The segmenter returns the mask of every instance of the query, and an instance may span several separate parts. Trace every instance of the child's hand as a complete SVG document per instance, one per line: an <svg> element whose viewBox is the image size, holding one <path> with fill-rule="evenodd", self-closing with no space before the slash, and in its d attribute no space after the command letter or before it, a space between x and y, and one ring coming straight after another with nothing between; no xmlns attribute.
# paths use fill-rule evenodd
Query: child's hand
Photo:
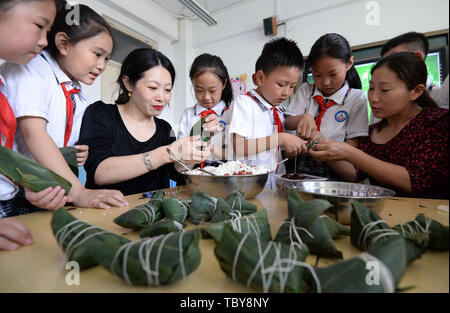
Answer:
<svg viewBox="0 0 450 313"><path fill-rule="evenodd" d="M210 148L204 149L206 150L201 150L202 147L206 147L207 143L200 140L200 136L194 136L192 137L186 137L178 140L172 143L169 148L175 155L177 157L184 162L189 163L200 163L204 161L211 153Z"/></svg>
<svg viewBox="0 0 450 313"><path fill-rule="evenodd" d="M77 162L79 167L82 166L83 166L87 159L88 158L89 148L87 145L77 145L73 147L79 150L79 152L77 152Z"/></svg>
<svg viewBox="0 0 450 313"><path fill-rule="evenodd" d="M72 202L72 200L69 196L65 196L65 190L59 186L53 188L51 187L45 189L39 192L34 192L28 189L29 188L25 188L25 196L28 201L35 206L45 209L51 210L55 210L59 208L64 206L67 202Z"/></svg>
<svg viewBox="0 0 450 313"><path fill-rule="evenodd" d="M203 125L203 129L206 131L208 131L214 133L218 132L222 132L222 127L220 126L219 119L215 114L211 114L206 117L205 122Z"/></svg>
<svg viewBox="0 0 450 313"><path fill-rule="evenodd" d="M9 251L16 250L22 246L30 245L33 241L32 236L30 232L26 226L22 223L14 219L10 218L0 218L0 250L7 250Z"/></svg>
<svg viewBox="0 0 450 313"><path fill-rule="evenodd" d="M319 143L324 142L326 139L321 132L316 129L315 129L311 131L310 140L309 138L308 143L311 143L315 141Z"/></svg>
<svg viewBox="0 0 450 313"><path fill-rule="evenodd" d="M297 135L306 140L311 139L311 137L313 130L317 129L313 116L309 114L302 114L299 116L300 120L297 125Z"/></svg>
<svg viewBox="0 0 450 313"><path fill-rule="evenodd" d="M285 152L289 157L297 155L304 151L307 151L306 142L297 136L287 133L280 133L279 136L279 145L284 148Z"/></svg>

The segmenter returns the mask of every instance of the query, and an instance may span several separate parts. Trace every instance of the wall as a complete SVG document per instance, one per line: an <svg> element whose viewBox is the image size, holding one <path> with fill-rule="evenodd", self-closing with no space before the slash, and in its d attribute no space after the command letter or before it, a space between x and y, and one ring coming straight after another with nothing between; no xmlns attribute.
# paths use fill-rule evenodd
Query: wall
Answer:
<svg viewBox="0 0 450 313"><path fill-rule="evenodd" d="M278 15L279 21L287 24L279 27L279 35L288 37L297 41L302 52L306 57L315 40L325 33L336 32L346 37L352 47L359 45L389 39L399 34L410 31L427 32L449 28L449 0L429 0L425 2L420 0L383 0L373 1L351 0L326 0L305 1L291 0L254 0L245 2L240 6L223 12L215 16L220 24L214 27L208 27L200 21L193 23L194 40L193 44L196 54L207 52L221 56L228 68L230 75L238 75L246 72L249 78L254 71L254 64L265 42L272 38L263 35L263 18ZM366 17L370 11L365 8L368 2L374 2L379 4L379 25L370 26L366 22ZM251 83L251 79L247 79L247 83Z"/></svg>

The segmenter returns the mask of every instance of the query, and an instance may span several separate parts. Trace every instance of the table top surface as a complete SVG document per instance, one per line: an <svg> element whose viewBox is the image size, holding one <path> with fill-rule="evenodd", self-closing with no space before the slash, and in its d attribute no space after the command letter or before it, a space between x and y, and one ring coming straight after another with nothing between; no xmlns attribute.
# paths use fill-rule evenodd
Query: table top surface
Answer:
<svg viewBox="0 0 450 313"><path fill-rule="evenodd" d="M81 271L80 276L80 285L68 286L65 280L70 270L65 268L67 260L62 250L58 245L50 227L52 212L40 212L16 217L31 230L34 241L33 245L14 251L0 251L0 292L166 292L189 293L244 293L253 291L243 285L233 281L222 271L214 254L215 240L200 240L201 262L198 268L186 278L169 286L152 287L130 286L118 277L114 276L100 265ZM449 252L427 251L423 256L409 265L399 285L400 288L414 286L409 292L449 292ZM380 216L391 226L414 219L419 212L449 226L449 213L436 208L441 205L449 206L449 200L439 200L404 198L387 198ZM111 210L83 209L76 208L70 211L75 217L123 236L131 240L139 240L139 233L122 227L113 223L113 219L131 208L148 201L139 195L128 196L129 208L115 208ZM252 202L258 205L258 211L266 207L271 228L272 238L276 234L280 225L287 218L287 202L285 197L280 197L275 190L264 189ZM344 254L344 261L362 252L350 243L350 237L342 237L334 240L336 247ZM340 261L309 255L306 260L307 263L321 267L330 265ZM178 192L178 189L168 189L168 194ZM187 197L181 192L180 197ZM195 227L188 224L188 229Z"/></svg>

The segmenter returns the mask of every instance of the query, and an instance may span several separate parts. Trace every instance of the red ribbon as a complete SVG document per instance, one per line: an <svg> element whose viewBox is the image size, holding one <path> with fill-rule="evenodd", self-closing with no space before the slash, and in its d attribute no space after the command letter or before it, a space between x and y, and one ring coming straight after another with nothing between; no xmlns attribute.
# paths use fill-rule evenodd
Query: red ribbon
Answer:
<svg viewBox="0 0 450 313"><path fill-rule="evenodd" d="M314 98L319 105L321 109L320 113L319 114L315 119L316 127L317 125L317 130L320 131L320 129L322 118L326 110L332 106L336 104L333 100L330 100L326 105L322 96L318 95L316 96L314 96Z"/></svg>
<svg viewBox="0 0 450 313"><path fill-rule="evenodd" d="M67 120L64 138L64 147L66 147L68 142L71 135L73 124L73 114L74 116L73 102L71 96L71 95L76 94L80 92L80 89L75 88L69 91L67 91L67 89L64 83L62 83L61 86L63 90L66 100L66 104Z"/></svg>
<svg viewBox="0 0 450 313"><path fill-rule="evenodd" d="M5 136L6 140L5 147L9 149L13 149L13 145L17 124L15 116L13 111L7 99L4 94L0 92L0 144L1 142L1 135ZM4 84L0 78L0 85Z"/></svg>

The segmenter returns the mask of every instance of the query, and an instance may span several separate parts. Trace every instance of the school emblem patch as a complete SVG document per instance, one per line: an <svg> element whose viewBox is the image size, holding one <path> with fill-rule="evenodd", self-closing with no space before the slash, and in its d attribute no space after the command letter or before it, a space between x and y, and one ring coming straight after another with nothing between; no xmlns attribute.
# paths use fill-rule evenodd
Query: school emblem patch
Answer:
<svg viewBox="0 0 450 313"><path fill-rule="evenodd" d="M335 115L335 120L338 122L346 122L344 121L348 120L349 115L346 111L340 110L342 111L338 111Z"/></svg>
<svg viewBox="0 0 450 313"><path fill-rule="evenodd" d="M222 129L226 129L224 128L228 125L227 124L225 121L221 120L220 119L219 123L222 128Z"/></svg>

